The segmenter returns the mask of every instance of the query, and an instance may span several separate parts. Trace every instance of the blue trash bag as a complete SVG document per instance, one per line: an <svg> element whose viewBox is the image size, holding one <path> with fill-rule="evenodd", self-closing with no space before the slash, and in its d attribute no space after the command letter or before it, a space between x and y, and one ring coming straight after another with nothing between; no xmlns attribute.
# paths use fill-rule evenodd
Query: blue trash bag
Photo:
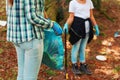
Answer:
<svg viewBox="0 0 120 80"><path fill-rule="evenodd" d="M64 58L64 48L62 40L62 37L60 36L56 36L53 30L51 29L49 30L44 30L44 38L45 36L44 41L44 51L43 56L42 63L53 69L59 70L63 70L64 66L64 62L63 64Z"/></svg>

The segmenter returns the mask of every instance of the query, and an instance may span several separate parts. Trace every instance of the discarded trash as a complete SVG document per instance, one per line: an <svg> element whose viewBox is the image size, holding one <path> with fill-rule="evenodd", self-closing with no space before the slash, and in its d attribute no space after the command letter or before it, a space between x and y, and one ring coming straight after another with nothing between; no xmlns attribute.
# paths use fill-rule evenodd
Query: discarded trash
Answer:
<svg viewBox="0 0 120 80"><path fill-rule="evenodd" d="M0 20L0 26L6 26L7 22L8 21L4 21Z"/></svg>
<svg viewBox="0 0 120 80"><path fill-rule="evenodd" d="M103 40L102 43L102 45L107 46L112 46L112 42L107 40Z"/></svg>
<svg viewBox="0 0 120 80"><path fill-rule="evenodd" d="M114 33L114 37L120 37L120 30L119 30Z"/></svg>
<svg viewBox="0 0 120 80"><path fill-rule="evenodd" d="M96 58L98 60L102 61L106 61L107 60L106 56L101 55L97 55Z"/></svg>

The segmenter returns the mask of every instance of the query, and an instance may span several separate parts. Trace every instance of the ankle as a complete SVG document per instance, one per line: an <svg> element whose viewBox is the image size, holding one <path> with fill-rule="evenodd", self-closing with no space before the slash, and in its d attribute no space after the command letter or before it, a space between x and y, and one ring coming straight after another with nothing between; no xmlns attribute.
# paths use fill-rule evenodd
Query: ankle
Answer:
<svg viewBox="0 0 120 80"><path fill-rule="evenodd" d="M76 63L71 63L73 64L71 65L78 66L78 64Z"/></svg>
<svg viewBox="0 0 120 80"><path fill-rule="evenodd" d="M80 63L80 65L88 65L85 63Z"/></svg>

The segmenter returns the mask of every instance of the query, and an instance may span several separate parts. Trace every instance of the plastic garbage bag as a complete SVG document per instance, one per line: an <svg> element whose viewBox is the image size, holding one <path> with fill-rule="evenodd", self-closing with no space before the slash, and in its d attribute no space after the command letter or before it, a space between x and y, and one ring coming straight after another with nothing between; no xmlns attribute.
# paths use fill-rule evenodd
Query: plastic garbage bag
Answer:
<svg viewBox="0 0 120 80"><path fill-rule="evenodd" d="M49 30L44 30L44 37L45 35L44 42L44 51L42 63L53 69L62 70L64 67L64 62L63 64L64 58L64 49L63 45L62 38L61 36L56 36L53 30L51 29Z"/></svg>

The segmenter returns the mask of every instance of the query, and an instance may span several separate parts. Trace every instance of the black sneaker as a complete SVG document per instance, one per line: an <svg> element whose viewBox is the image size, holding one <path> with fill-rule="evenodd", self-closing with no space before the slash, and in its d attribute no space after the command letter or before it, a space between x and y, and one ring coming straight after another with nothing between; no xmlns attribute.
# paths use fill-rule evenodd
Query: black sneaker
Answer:
<svg viewBox="0 0 120 80"><path fill-rule="evenodd" d="M77 64L72 64L72 70L74 74L78 75L82 74L80 70L79 69Z"/></svg>
<svg viewBox="0 0 120 80"><path fill-rule="evenodd" d="M90 70L88 69L88 65L86 64L80 64L80 69L79 70L83 73L90 75L92 74Z"/></svg>

